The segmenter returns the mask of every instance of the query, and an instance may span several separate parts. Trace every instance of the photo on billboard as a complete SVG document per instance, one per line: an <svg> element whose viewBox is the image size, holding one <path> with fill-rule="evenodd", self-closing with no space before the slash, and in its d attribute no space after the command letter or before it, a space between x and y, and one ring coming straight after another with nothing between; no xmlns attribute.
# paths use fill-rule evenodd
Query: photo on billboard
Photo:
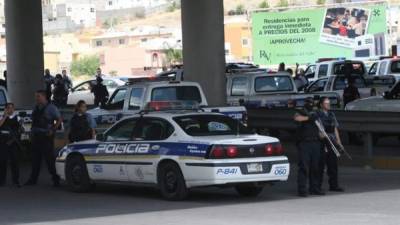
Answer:
<svg viewBox="0 0 400 225"><path fill-rule="evenodd" d="M320 42L330 44L347 48L354 48L355 44L355 40L367 34L370 17L370 10L365 8L345 7L338 7L336 8L327 8L325 14L323 21L322 26L320 37Z"/></svg>

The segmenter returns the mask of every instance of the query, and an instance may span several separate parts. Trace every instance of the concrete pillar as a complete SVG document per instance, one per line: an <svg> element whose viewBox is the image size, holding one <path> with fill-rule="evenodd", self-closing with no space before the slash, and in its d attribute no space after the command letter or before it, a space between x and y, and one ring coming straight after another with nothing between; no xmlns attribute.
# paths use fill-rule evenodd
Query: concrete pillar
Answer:
<svg viewBox="0 0 400 225"><path fill-rule="evenodd" d="M181 0L182 16L183 48L184 75L186 80L199 82L202 86L205 92L209 105L213 106L226 104L226 89L225 66L224 31L224 23L223 0Z"/></svg>
<svg viewBox="0 0 400 225"><path fill-rule="evenodd" d="M18 108L28 108L33 106L34 102L34 92L44 87L43 80L44 55L43 54L43 38L42 17L41 0L5 0L6 43L7 57L8 92L11 99Z"/></svg>

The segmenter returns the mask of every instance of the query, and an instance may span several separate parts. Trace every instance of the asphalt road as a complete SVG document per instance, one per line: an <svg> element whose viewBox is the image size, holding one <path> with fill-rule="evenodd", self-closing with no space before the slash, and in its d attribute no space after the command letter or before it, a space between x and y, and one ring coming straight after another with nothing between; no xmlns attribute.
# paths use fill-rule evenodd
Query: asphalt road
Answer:
<svg viewBox="0 0 400 225"><path fill-rule="evenodd" d="M136 188L120 186L99 185L95 192L83 194L71 193L65 187L53 188L47 174L42 174L40 184L34 187L25 187L18 189L8 186L0 188L0 224L71 224L75 225L82 224L108 225L112 224L159 225L179 224L190 225L219 225L300 224L316 224L333 225L344 224L354 225L361 224L365 225L372 224L396 225L400 224L400 171L367 170L360 168L341 168L341 181L347 192L341 194L333 193L320 197L300 198L296 196L295 173L288 182L282 183L266 188L259 198L241 198L231 189L210 188L193 190L192 195L184 202L169 202L162 200L156 190L149 188Z"/></svg>

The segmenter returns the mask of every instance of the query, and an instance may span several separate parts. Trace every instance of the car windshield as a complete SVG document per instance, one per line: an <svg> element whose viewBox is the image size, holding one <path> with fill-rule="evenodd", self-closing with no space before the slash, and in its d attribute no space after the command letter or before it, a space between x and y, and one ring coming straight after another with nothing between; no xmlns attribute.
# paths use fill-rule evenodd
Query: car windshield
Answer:
<svg viewBox="0 0 400 225"><path fill-rule="evenodd" d="M230 117L222 115L191 115L189 116L179 116L174 118L174 121L183 129L185 133L191 136L211 136L226 135L249 134L254 134L237 120L233 119Z"/></svg>
<svg viewBox="0 0 400 225"><path fill-rule="evenodd" d="M174 86L172 87L164 87L154 88L152 91L151 100L154 101L195 101L201 103L201 97L198 86Z"/></svg>
<svg viewBox="0 0 400 225"><path fill-rule="evenodd" d="M400 73L400 61L393 61L391 65L391 72L394 73Z"/></svg>
<svg viewBox="0 0 400 225"><path fill-rule="evenodd" d="M272 92L289 91L293 91L293 86L291 80L289 76L274 76L268 75L270 76L257 77L255 80L255 91L258 92Z"/></svg>
<svg viewBox="0 0 400 225"><path fill-rule="evenodd" d="M352 62L354 63L350 63L352 67L351 74L364 75L365 71L364 72L364 67L362 63ZM338 63L334 65L334 75L344 75L345 73L345 67L346 63L344 62L342 63Z"/></svg>

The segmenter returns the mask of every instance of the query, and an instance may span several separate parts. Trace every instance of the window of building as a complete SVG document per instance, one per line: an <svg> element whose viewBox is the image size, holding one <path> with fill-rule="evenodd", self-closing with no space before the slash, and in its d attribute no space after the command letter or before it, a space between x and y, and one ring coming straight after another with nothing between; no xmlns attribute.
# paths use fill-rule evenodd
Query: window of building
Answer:
<svg viewBox="0 0 400 225"><path fill-rule="evenodd" d="M103 45L102 41L98 40L97 42L96 40L96 46L98 46L98 47Z"/></svg>
<svg viewBox="0 0 400 225"><path fill-rule="evenodd" d="M112 0L111 2L110 0L108 3L109 6L112 6L113 4Z"/></svg>
<svg viewBox="0 0 400 225"><path fill-rule="evenodd" d="M70 7L68 7L67 10L68 12L72 12L72 8Z"/></svg>
<svg viewBox="0 0 400 225"><path fill-rule="evenodd" d="M119 39L119 44L121 45L125 44L125 39Z"/></svg>
<svg viewBox="0 0 400 225"><path fill-rule="evenodd" d="M95 12L95 9L94 8L90 8L90 12L93 12L91 13Z"/></svg>
<svg viewBox="0 0 400 225"><path fill-rule="evenodd" d="M242 46L244 47L248 47L249 45L249 40L247 38L243 38L242 41Z"/></svg>

